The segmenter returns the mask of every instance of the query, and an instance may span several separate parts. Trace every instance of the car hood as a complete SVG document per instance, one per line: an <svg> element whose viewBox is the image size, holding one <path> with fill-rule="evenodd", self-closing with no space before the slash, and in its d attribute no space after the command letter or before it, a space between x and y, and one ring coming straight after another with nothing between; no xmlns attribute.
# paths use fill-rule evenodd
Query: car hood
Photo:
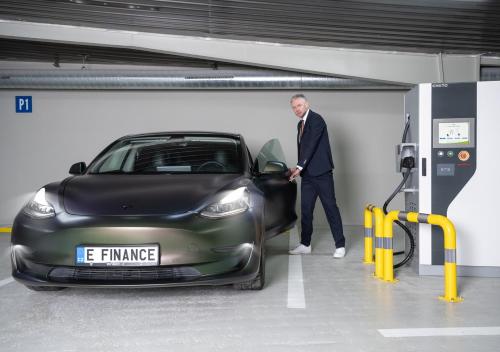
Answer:
<svg viewBox="0 0 500 352"><path fill-rule="evenodd" d="M73 177L64 185L63 200L64 208L70 214L87 216L128 215L168 215L181 214L194 209L198 207L212 195L236 182L245 177L238 174L194 174L190 175L182 174L177 175L167 174L160 175L86 175Z"/></svg>

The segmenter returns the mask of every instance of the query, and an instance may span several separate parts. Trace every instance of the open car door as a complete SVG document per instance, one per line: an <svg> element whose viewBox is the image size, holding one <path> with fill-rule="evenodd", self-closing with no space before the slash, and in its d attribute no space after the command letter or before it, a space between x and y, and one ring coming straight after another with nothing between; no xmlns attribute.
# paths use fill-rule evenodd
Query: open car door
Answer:
<svg viewBox="0 0 500 352"><path fill-rule="evenodd" d="M297 184L295 180L291 182L289 180L289 174L283 151L278 139L272 139L263 146L254 163L255 177L254 181L257 186L264 193L265 201L265 207L264 211L266 231L266 238L272 237L293 227L295 224L297 217L295 210L297 194Z"/></svg>

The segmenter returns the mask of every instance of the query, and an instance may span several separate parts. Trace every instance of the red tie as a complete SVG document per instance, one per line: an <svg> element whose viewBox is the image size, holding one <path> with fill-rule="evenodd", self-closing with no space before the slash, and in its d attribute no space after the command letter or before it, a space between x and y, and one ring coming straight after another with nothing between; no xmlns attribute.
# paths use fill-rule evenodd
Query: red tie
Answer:
<svg viewBox="0 0 500 352"><path fill-rule="evenodd" d="M300 136L299 140L300 139L301 139L303 134L304 126L304 120L301 120Z"/></svg>

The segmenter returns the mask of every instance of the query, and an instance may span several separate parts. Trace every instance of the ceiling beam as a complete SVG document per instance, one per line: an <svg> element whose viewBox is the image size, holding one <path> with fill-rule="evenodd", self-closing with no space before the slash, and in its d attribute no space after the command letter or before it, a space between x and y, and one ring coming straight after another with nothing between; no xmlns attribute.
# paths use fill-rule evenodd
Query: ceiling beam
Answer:
<svg viewBox="0 0 500 352"><path fill-rule="evenodd" d="M499 67L500 65L500 57L494 56L482 56L481 59L481 66L486 66Z"/></svg>
<svg viewBox="0 0 500 352"><path fill-rule="evenodd" d="M475 81L479 80L480 55L458 55L366 50L296 45L277 43L186 36L107 29L87 27L4 20L0 20L0 37L7 38L127 48L249 65L333 76L366 79L399 84L415 84L427 82L446 82Z"/></svg>

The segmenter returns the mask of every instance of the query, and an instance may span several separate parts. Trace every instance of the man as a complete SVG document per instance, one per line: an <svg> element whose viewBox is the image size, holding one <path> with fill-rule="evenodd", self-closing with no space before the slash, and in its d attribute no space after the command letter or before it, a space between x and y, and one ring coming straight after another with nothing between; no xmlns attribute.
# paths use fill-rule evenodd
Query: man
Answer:
<svg viewBox="0 0 500 352"><path fill-rule="evenodd" d="M345 241L340 213L336 203L332 170L334 168L326 123L320 115L309 109L309 104L303 93L292 96L290 103L295 114L300 120L297 127L298 162L296 167L290 170L290 182L299 175L302 177L301 190L301 243L288 253L293 254L311 254L311 238L313 230L313 212L318 195L324 208L334 239L336 248L333 258L343 258L345 254Z"/></svg>

